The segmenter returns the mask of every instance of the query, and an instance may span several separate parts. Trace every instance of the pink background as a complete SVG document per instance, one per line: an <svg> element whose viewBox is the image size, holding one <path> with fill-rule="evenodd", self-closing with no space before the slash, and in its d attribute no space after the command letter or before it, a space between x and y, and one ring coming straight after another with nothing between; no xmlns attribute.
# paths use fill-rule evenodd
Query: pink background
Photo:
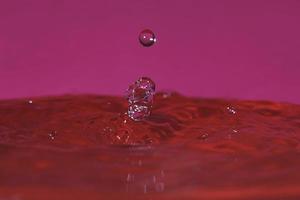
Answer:
<svg viewBox="0 0 300 200"><path fill-rule="evenodd" d="M29 96L70 93L92 93L122 95L128 85L140 76L149 76L156 82L159 90L170 89L192 96L239 98L248 99L267 99L300 103L300 55L300 1L294 0L271 1L261 0L252 1L230 0L192 0L56 0L0 0L0 98L9 98ZM158 41L153 47L143 48L138 42L138 33L144 28L150 28L156 33Z"/></svg>

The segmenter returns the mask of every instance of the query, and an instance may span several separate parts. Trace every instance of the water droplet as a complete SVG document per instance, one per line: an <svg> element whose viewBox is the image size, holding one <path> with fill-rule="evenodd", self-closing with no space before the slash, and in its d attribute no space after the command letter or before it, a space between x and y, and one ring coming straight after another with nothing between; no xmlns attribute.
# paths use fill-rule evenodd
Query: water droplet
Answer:
<svg viewBox="0 0 300 200"><path fill-rule="evenodd" d="M236 114L236 110L232 107L228 107L226 108L230 114Z"/></svg>
<svg viewBox="0 0 300 200"><path fill-rule="evenodd" d="M155 35L151 30L147 29L143 30L139 35L139 40L141 44L145 47L149 47L153 45L156 41L156 39Z"/></svg>
<svg viewBox="0 0 300 200"><path fill-rule="evenodd" d="M149 78L145 77L141 77L131 85L129 87L127 90L127 99L131 104L134 103L144 101L142 102L148 103L152 103L153 97L155 90L155 83Z"/></svg>
<svg viewBox="0 0 300 200"><path fill-rule="evenodd" d="M29 100L28 103L31 104L34 102L31 100Z"/></svg>

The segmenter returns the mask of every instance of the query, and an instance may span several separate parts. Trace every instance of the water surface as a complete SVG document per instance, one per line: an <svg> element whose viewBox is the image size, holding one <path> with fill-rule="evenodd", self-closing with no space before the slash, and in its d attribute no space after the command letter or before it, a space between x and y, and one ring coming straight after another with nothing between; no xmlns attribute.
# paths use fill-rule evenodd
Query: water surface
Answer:
<svg viewBox="0 0 300 200"><path fill-rule="evenodd" d="M141 122L134 122L126 116L127 101L120 97L87 95L47 97L28 99L6 100L0 101L0 199L16 200L55 199L106 199L144 199L148 200L187 199L252 199L300 199L300 106L291 104L262 101L246 101L192 98L182 96L175 93L160 93L155 96L151 117Z"/></svg>

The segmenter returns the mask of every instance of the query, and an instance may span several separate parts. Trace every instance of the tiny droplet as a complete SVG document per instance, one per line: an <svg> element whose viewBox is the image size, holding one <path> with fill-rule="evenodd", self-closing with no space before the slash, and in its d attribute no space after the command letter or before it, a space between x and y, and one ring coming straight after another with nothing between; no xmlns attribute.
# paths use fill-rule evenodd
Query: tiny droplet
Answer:
<svg viewBox="0 0 300 200"><path fill-rule="evenodd" d="M144 29L146 30L141 31L139 35L139 40L141 44L145 47L149 47L153 45L156 41L156 38L154 33L150 30L148 29Z"/></svg>
<svg viewBox="0 0 300 200"><path fill-rule="evenodd" d="M228 107L226 108L230 114L236 114L237 111L232 107Z"/></svg>

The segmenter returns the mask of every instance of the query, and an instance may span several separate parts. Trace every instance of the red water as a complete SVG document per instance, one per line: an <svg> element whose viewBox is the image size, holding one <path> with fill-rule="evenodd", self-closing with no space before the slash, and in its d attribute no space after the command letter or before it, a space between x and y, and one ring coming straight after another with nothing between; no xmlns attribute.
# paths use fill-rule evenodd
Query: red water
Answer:
<svg viewBox="0 0 300 200"><path fill-rule="evenodd" d="M52 200L59 199L76 200L86 199L90 200L133 199L158 200L181 199L196 199L214 200L255 199L300 199L300 106L260 101L242 101L215 99L188 98L175 94L160 94L155 96L153 109L150 118L142 122L134 122L126 117L127 103L123 98L117 97L84 95L80 96L63 96L31 99L5 100L0 101L0 200Z"/></svg>

